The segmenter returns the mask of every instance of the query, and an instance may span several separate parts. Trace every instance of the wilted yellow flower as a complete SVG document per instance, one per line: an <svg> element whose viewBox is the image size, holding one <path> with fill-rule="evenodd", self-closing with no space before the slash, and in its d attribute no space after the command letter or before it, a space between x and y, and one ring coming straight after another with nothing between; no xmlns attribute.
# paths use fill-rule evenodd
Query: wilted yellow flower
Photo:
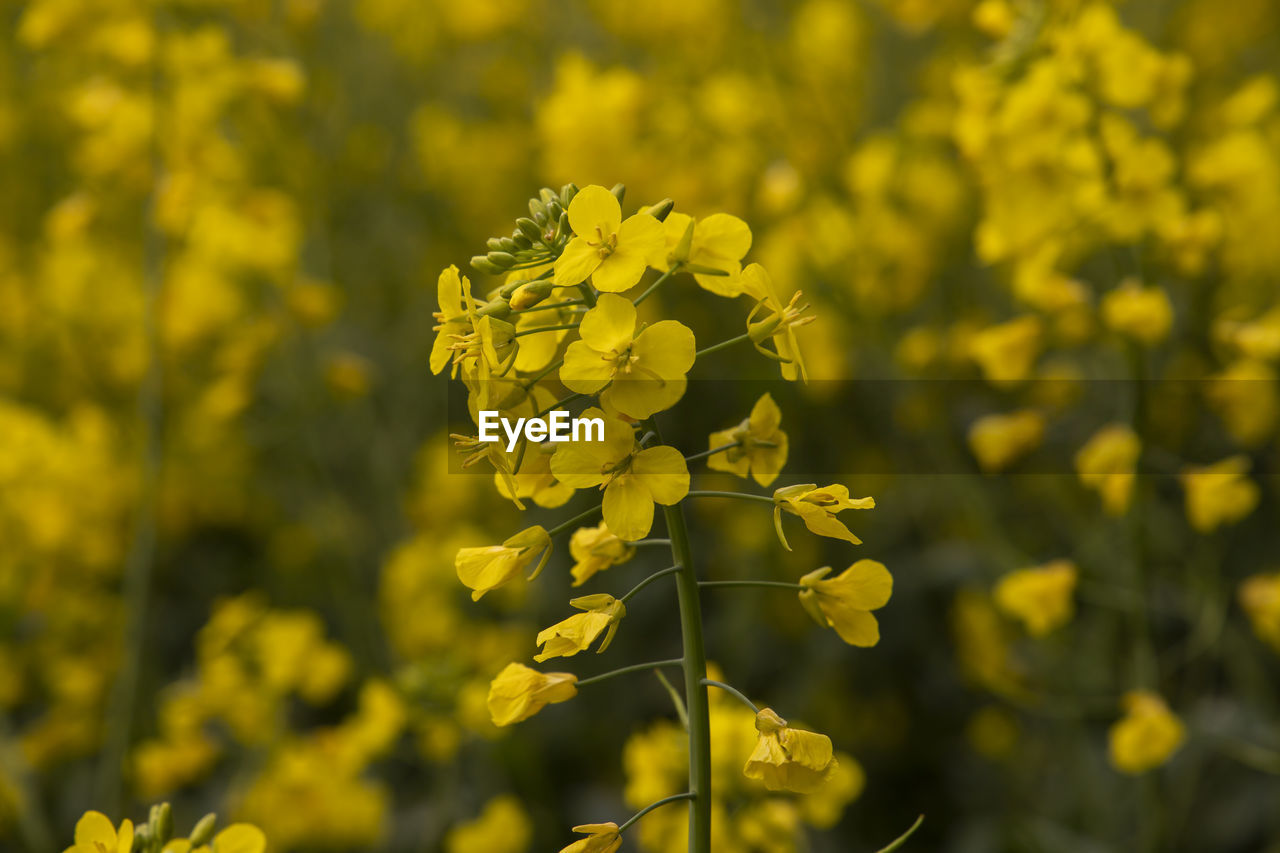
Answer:
<svg viewBox="0 0 1280 853"><path fill-rule="evenodd" d="M570 673L541 673L519 663L514 662L507 665L491 683L487 701L488 708L494 725L501 727L517 723L534 715L547 705L566 701L577 694L577 677Z"/></svg>
<svg viewBox="0 0 1280 853"><path fill-rule="evenodd" d="M460 548L455 558L455 569L459 578L464 585L473 590L472 599L477 601L486 593L512 580L541 554L541 558L529 578L535 578L545 565L551 554L551 540L546 530L537 524L518 533L496 546Z"/></svg>
<svg viewBox="0 0 1280 853"><path fill-rule="evenodd" d="M123 819L118 831L107 816L97 811L87 811L77 822L74 835L75 843L63 853L131 853L135 834L132 822L128 819Z"/></svg>
<svg viewBox="0 0 1280 853"><path fill-rule="evenodd" d="M782 530L781 515L783 510L800 517L811 532L823 536L840 539L856 544L862 543L845 525L836 518L836 514L847 509L873 509L876 503L872 497L850 499L847 487L836 485L820 488L815 484L803 484L784 487L776 490L773 497L775 502L774 517L775 528L782 544L790 551L789 545Z"/></svg>
<svg viewBox="0 0 1280 853"><path fill-rule="evenodd" d="M762 781L769 790L788 790L800 793L809 793L818 789L830 776L836 765L831 740L825 735L789 727L786 721L769 708L758 711L755 724L759 734L757 743L744 768L745 775L749 778Z"/></svg>
<svg viewBox="0 0 1280 853"><path fill-rule="evenodd" d="M694 362L696 345L692 330L677 321L665 320L652 324L636 335L637 312L630 300L607 293L600 296L596 306L587 312L578 329L581 339L569 344L559 373L562 384L573 392L592 395L609 385L608 402L616 410L634 419L644 419L675 404L683 396L687 382L685 375Z"/></svg>
<svg viewBox="0 0 1280 853"><path fill-rule="evenodd" d="M1136 433L1128 425L1114 424L1100 429L1075 455L1075 466L1082 484L1097 491L1101 498L1104 510L1110 515L1121 516L1128 511L1135 479L1136 466L1141 453L1141 443Z"/></svg>
<svg viewBox="0 0 1280 853"><path fill-rule="evenodd" d="M1109 756L1111 764L1120 772L1137 775L1163 765L1182 744L1185 738L1185 727L1178 717L1171 712L1161 697L1149 691L1136 690L1126 693L1122 701L1126 715L1111 726L1109 733Z"/></svg>
<svg viewBox="0 0 1280 853"><path fill-rule="evenodd" d="M588 834L588 838L580 839L563 848L559 853L613 853L621 847L621 839L618 824L611 822L574 826L572 832L583 834Z"/></svg>
<svg viewBox="0 0 1280 853"><path fill-rule="evenodd" d="M1212 532L1222 525L1236 523L1250 514L1258 504L1260 493L1258 486L1246 476L1252 464L1247 456L1235 455L1214 464L1187 470L1180 476L1186 495L1185 505L1187 517L1193 528L1202 533Z"/></svg>
<svg viewBox="0 0 1280 853"><path fill-rule="evenodd" d="M883 564L868 558L856 562L839 575L828 580L824 578L831 572L831 567L823 567L807 574L799 582L804 588L799 593L800 602L819 625L833 628L845 642L855 646L868 647L876 645L879 639L878 621L870 612L886 605L892 593L893 579Z"/></svg>
<svg viewBox="0 0 1280 853"><path fill-rule="evenodd" d="M1255 633L1280 653L1280 572L1267 574L1255 574L1244 580L1239 587L1239 601L1250 621Z"/></svg>
<svg viewBox="0 0 1280 853"><path fill-rule="evenodd" d="M598 526L578 528L570 539L569 550L576 564L570 570L574 579L573 586L580 586L597 573L617 564L630 560L635 555L635 548L622 540L608 529L607 524L602 521Z"/></svg>
<svg viewBox="0 0 1280 853"><path fill-rule="evenodd" d="M194 847L189 839L174 839L167 843L161 853L263 853L266 849L266 836L259 827L246 823L235 823L218 832L209 843Z"/></svg>
<svg viewBox="0 0 1280 853"><path fill-rule="evenodd" d="M602 418L604 422L604 440L567 442L560 445L552 459L552 471L560 481L576 488L599 486L604 489L603 514L605 523L621 539L633 541L643 538L651 529L655 502L665 505L676 504L687 494L689 485L688 469L683 456L674 447L662 446L640 449L630 424L617 418L608 417L600 409L590 408L583 413L582 418Z"/></svg>
<svg viewBox="0 0 1280 853"><path fill-rule="evenodd" d="M782 377L792 382L799 378L807 383L807 373L796 336L795 329L813 322L815 316L803 314L810 306L799 304L803 293L797 289L786 304L782 303L779 293L771 276L759 263L753 263L742 271L741 282L743 292L755 299L756 303L747 319L748 334L757 351L771 358L779 358ZM777 355L763 347L763 342L772 338ZM756 320L758 313L762 318Z"/></svg>
<svg viewBox="0 0 1280 853"><path fill-rule="evenodd" d="M738 446L708 457L708 467L714 470L729 472L743 478L749 475L761 486L766 487L776 479L788 457L788 441L786 433L780 429L781 411L767 392L755 404L748 418L735 427L711 433L709 440L709 450L737 442Z"/></svg>
<svg viewBox="0 0 1280 853"><path fill-rule="evenodd" d="M592 184L580 190L568 205L568 219L575 235L555 262L553 280L557 285L570 286L583 282L590 276L596 289L608 293L620 293L634 286L641 278L647 266L662 264L665 252L665 240L661 223L648 213L639 213L622 220L620 203L610 190Z"/></svg>
<svg viewBox="0 0 1280 853"><path fill-rule="evenodd" d="M1024 410L1003 415L990 415L980 418L971 425L968 434L969 445L983 470L989 472L1001 471L1041 443L1045 427L1045 417L1035 410Z"/></svg>
<svg viewBox="0 0 1280 853"><path fill-rule="evenodd" d="M1108 328L1148 346L1153 346L1168 337L1173 321L1173 309L1165 290L1157 286L1143 288L1137 279L1125 279L1117 288L1103 295L1101 306L1102 316Z"/></svg>
<svg viewBox="0 0 1280 853"><path fill-rule="evenodd" d="M694 272L694 279L704 289L725 297L736 297L744 291L740 280L741 260L751 247L752 235L747 223L737 217L722 213L714 214L696 221L687 214L671 212L663 222L666 249L671 260L724 271L729 274L721 276Z"/></svg>
<svg viewBox="0 0 1280 853"><path fill-rule="evenodd" d="M626 614L625 605L610 594L598 594L571 599L569 605L586 612L574 615L540 632L535 642L544 648L534 659L541 662L556 656L570 657L586 649L604 632L604 639L597 651L602 652L609 646L621 620Z"/></svg>
<svg viewBox="0 0 1280 853"><path fill-rule="evenodd" d="M988 327L972 335L969 341L969 352L972 359L978 364L987 380L995 385L1007 385L1022 381L1029 376L1041 346L1042 326L1041 321L1033 315L1026 315L1001 324Z"/></svg>
<svg viewBox="0 0 1280 853"><path fill-rule="evenodd" d="M489 800L478 817L451 829L445 839L445 853L525 853L529 846L533 831L532 823L518 799L509 795L501 795Z"/></svg>
<svg viewBox="0 0 1280 853"><path fill-rule="evenodd" d="M996 583L993 595L997 607L1007 615L1019 619L1030 634L1037 637L1044 636L1069 622L1074 614L1073 593L1078 579L1078 569L1072 561L1063 559L1050 562L1041 566L1016 570L1003 575Z"/></svg>

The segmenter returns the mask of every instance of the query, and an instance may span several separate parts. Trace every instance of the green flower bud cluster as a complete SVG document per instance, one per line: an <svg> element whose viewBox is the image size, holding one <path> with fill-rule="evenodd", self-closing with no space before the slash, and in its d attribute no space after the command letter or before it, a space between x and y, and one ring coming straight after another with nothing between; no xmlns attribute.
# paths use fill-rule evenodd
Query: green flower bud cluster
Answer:
<svg viewBox="0 0 1280 853"><path fill-rule="evenodd" d="M568 221L567 208L579 189L575 184L568 183L559 192L545 187L528 202L529 216L518 218L510 236L489 238L486 244L489 251L485 254L472 257L470 263L477 271L493 275L501 275L513 270L524 269L550 262L560 255L571 236L571 229Z"/></svg>

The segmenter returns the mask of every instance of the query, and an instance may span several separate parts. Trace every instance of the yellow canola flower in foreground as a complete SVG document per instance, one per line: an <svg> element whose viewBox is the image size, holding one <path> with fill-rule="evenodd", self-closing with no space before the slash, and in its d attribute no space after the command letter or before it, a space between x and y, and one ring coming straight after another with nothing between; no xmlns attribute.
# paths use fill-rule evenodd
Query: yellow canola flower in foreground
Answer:
<svg viewBox="0 0 1280 853"><path fill-rule="evenodd" d="M569 605L586 612L574 615L540 632L535 640L544 650L533 658L540 663L552 657L570 657L586 649L603 633L604 639L596 652L603 652L610 644L626 611L625 605L610 594L597 594L572 599Z"/></svg>
<svg viewBox="0 0 1280 853"><path fill-rule="evenodd" d="M575 563L571 570L571 574L574 579L572 586L580 586L596 574L612 566L628 561L634 556L636 549L610 531L606 523L602 522L597 526L577 528L570 539L569 549Z"/></svg>
<svg viewBox="0 0 1280 853"><path fill-rule="evenodd" d="M1056 560L1038 567L1019 569L1003 575L996 584L993 595L997 607L1004 613L1021 621L1031 636L1041 637L1070 622L1074 612L1073 594L1078 578L1078 569L1071 560Z"/></svg>
<svg viewBox="0 0 1280 853"><path fill-rule="evenodd" d="M800 351L795 329L813 322L817 317L803 314L809 306L800 304L802 291L795 291L787 303L783 303L772 277L759 263L753 263L743 270L741 277L742 290L757 302L748 316L747 327L750 339L757 350L767 356L780 361L782 377L789 381L801 380L807 382L808 373ZM776 354L763 347L763 341L773 339Z"/></svg>
<svg viewBox="0 0 1280 853"><path fill-rule="evenodd" d="M1186 515L1193 528L1202 533L1211 533L1222 525L1236 523L1251 514L1260 500L1260 488L1246 475L1251 465L1248 456L1236 455L1211 465L1189 469L1180 476L1186 495Z"/></svg>
<svg viewBox="0 0 1280 853"><path fill-rule="evenodd" d="M77 821L74 837L75 843L63 853L131 853L135 833L132 822L127 818L122 821L118 830L107 816L98 811L88 811Z"/></svg>
<svg viewBox="0 0 1280 853"><path fill-rule="evenodd" d="M566 701L577 694L577 677L570 673L541 673L515 661L505 667L491 683L487 704L494 725L501 727L522 721L534 715L547 705Z"/></svg>
<svg viewBox="0 0 1280 853"><path fill-rule="evenodd" d="M553 280L556 285L571 286L584 282L589 277L597 290L607 293L621 293L631 288L640 280L647 266L663 264L666 244L661 223L648 213L638 213L623 221L619 200L608 190L595 184L579 190L568 206L568 221L575 235L555 262Z"/></svg>
<svg viewBox="0 0 1280 853"><path fill-rule="evenodd" d="M541 553L541 558L528 579L534 579L545 565L550 556L552 544L547 531L539 525L534 525L505 540L501 545L463 548L458 551L455 560L455 570L462 583L472 590L472 600L477 601L488 592L509 582L517 576Z"/></svg>
<svg viewBox="0 0 1280 853"><path fill-rule="evenodd" d="M801 577L800 583L804 588L798 593L801 604L820 626L833 628L845 642L855 646L868 647L876 645L880 638L877 619L869 612L887 605L892 593L893 578L883 564L868 558L856 562L835 578L824 579L833 570L829 567L820 568Z"/></svg>
<svg viewBox="0 0 1280 853"><path fill-rule="evenodd" d="M636 333L637 310L630 300L608 293L600 296L597 305L586 313L578 329L581 339L569 344L559 376L566 389L591 396L608 386L607 398L612 407L629 417L643 419L673 406L684 394L687 383L685 375L694 363L696 347L693 331L676 320L662 320Z"/></svg>
<svg viewBox="0 0 1280 853"><path fill-rule="evenodd" d="M695 281L706 290L724 297L735 297L743 294L743 286L740 279L742 259L751 247L752 235L749 227L743 220L729 214L719 213L696 220L687 214L671 212L663 222L668 257L670 261L687 263L696 268L709 268L724 271L728 275L717 275L694 272Z"/></svg>
<svg viewBox="0 0 1280 853"><path fill-rule="evenodd" d="M781 516L784 510L801 518L809 530L818 535L839 539L855 544L861 544L861 540L836 518L836 514L847 509L870 509L875 507L874 497L850 499L847 487L836 485L820 488L813 484L802 484L780 488L774 492L774 519L776 532L781 542L787 550L791 550L782 529Z"/></svg>
<svg viewBox="0 0 1280 853"><path fill-rule="evenodd" d="M631 425L617 418L606 416L599 408L588 408L582 418L602 418L604 422L604 440L600 442L579 441L561 444L551 461L552 472L558 480L576 488L599 486L604 490L603 513L605 524L621 539L631 541L643 538L651 530L655 504L672 505L684 498L689 489L689 474L684 458L674 447L662 446L640 449Z"/></svg>
<svg viewBox="0 0 1280 853"><path fill-rule="evenodd" d="M757 743L744 768L745 775L749 778L762 781L769 790L788 790L800 793L809 793L818 789L830 777L836 765L831 740L825 735L789 727L786 721L768 707L757 713L755 724L759 734Z"/></svg>
<svg viewBox="0 0 1280 853"><path fill-rule="evenodd" d="M761 487L767 487L774 482L784 466L788 455L788 437L780 428L781 410L767 392L755 404L748 418L735 427L712 433L709 438L709 450L736 443L737 447L709 456L707 464L713 470L728 472L745 479L750 475Z"/></svg>
<svg viewBox="0 0 1280 853"><path fill-rule="evenodd" d="M587 838L580 839L563 848L559 853L613 853L619 849L622 843L618 824L611 822L574 826L572 832L589 835Z"/></svg>
<svg viewBox="0 0 1280 853"><path fill-rule="evenodd" d="M1114 768L1126 774L1139 775L1162 765L1179 749L1185 739L1185 727L1179 718L1170 710L1161 697L1149 691L1136 690L1125 693L1122 702L1126 714L1111 727L1109 734L1109 759Z"/></svg>

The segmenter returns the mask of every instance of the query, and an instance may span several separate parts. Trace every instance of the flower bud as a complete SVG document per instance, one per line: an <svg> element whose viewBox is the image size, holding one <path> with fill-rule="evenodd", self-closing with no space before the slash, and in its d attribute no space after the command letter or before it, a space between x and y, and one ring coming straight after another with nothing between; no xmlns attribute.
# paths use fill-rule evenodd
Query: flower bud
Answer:
<svg viewBox="0 0 1280 853"><path fill-rule="evenodd" d="M518 231L531 241L538 242L542 240L542 229L540 225L531 218L523 217L516 220Z"/></svg>
<svg viewBox="0 0 1280 853"><path fill-rule="evenodd" d="M469 264L477 271L492 275L503 275L504 269L491 262L486 255L478 255L472 257Z"/></svg>
<svg viewBox="0 0 1280 853"><path fill-rule="evenodd" d="M546 206L538 199L529 199L529 211L534 221L540 224L545 222L547 219Z"/></svg>
<svg viewBox="0 0 1280 853"><path fill-rule="evenodd" d="M163 846L172 838L173 828L172 811L169 802L164 802L151 807L148 825L154 838Z"/></svg>
<svg viewBox="0 0 1280 853"><path fill-rule="evenodd" d="M618 183L613 186L610 191L621 205L624 201L626 189L625 184Z"/></svg>
<svg viewBox="0 0 1280 853"><path fill-rule="evenodd" d="M197 847L208 843L212 838L216 824L217 818L216 814L210 813L200 819L189 835L189 839L193 847Z"/></svg>
<svg viewBox="0 0 1280 853"><path fill-rule="evenodd" d="M512 294L510 300L510 308L520 310L534 306L546 298L551 292L554 285L550 280L539 280L521 284Z"/></svg>
<svg viewBox="0 0 1280 853"><path fill-rule="evenodd" d="M664 221L668 215L674 208L674 200L667 198L645 209L644 211L660 221Z"/></svg>
<svg viewBox="0 0 1280 853"><path fill-rule="evenodd" d="M517 260L512 254L501 251L490 251L486 257L491 263L502 269L508 269L516 265Z"/></svg>
<svg viewBox="0 0 1280 853"><path fill-rule="evenodd" d="M567 183L561 188L560 195L561 204L567 208L571 201L578 191L578 187L572 183Z"/></svg>

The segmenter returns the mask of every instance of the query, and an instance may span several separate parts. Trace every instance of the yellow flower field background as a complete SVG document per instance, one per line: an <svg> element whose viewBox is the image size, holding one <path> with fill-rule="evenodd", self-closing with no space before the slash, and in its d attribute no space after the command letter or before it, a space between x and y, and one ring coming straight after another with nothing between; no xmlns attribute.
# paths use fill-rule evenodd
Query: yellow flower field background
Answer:
<svg viewBox="0 0 1280 853"><path fill-rule="evenodd" d="M901 850L1280 852L1280 7L1271 0L652 0L648 3L390 0L38 0L0 4L8 34L0 46L0 851L126 853L650 851L688 850L688 803L636 812L689 790L690 714L709 725L710 847L719 853L878 851L925 815ZM506 408L517 385L524 416L566 395L607 421L605 442L509 454L472 442L477 404ZM684 513L703 609L709 694L684 708L679 669L629 672L596 689L587 683L622 666L677 657L689 626L659 573L671 564L650 545L677 539L670 506Z"/></svg>

